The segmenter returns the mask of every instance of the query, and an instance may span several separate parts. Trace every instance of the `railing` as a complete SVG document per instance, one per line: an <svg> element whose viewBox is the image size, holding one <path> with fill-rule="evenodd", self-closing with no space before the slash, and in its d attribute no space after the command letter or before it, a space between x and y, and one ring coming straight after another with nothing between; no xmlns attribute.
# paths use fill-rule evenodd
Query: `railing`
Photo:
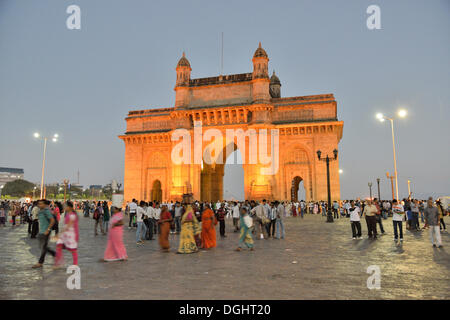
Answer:
<svg viewBox="0 0 450 320"><path fill-rule="evenodd" d="M272 115L272 122L282 122L301 121L310 121L314 120L314 115L313 110L293 110L291 111L282 111L274 112Z"/></svg>

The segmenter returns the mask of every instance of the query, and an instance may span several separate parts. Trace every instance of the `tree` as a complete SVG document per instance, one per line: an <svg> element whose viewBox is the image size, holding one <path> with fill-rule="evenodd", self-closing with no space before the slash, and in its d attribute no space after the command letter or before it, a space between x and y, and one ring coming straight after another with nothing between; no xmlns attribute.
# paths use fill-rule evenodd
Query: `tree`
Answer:
<svg viewBox="0 0 450 320"><path fill-rule="evenodd" d="M111 199L112 197L112 188L111 184L107 184L109 185L105 185L102 189L102 193L104 198Z"/></svg>
<svg viewBox="0 0 450 320"><path fill-rule="evenodd" d="M31 196L33 193L33 189L36 185L26 180L20 179L16 179L18 180L11 181L6 183L2 191L2 195L8 195L14 197L18 197Z"/></svg>

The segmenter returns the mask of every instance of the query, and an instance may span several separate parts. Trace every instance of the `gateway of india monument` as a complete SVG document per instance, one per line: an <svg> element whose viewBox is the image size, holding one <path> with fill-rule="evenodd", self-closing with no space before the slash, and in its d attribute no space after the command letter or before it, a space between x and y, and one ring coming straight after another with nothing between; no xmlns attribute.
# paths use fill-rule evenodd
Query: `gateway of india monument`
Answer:
<svg viewBox="0 0 450 320"><path fill-rule="evenodd" d="M245 200L296 200L300 184L305 188L306 201L327 199L327 171L325 162L319 160L316 152L320 150L323 156L333 157L333 150L337 149L343 133L343 121L337 120L337 102L332 94L289 97L281 97L281 83L275 72L269 77L268 64L269 58L260 43L253 56L253 72L195 79L191 78L191 66L184 53L176 66L175 107L130 111L126 119L126 132L119 136L125 144L124 200L130 202L132 198L148 201L169 201L182 200L183 194L192 194L194 199L204 201L223 200L223 181L225 161L230 153L239 148L243 159L244 181L235 181L244 184ZM186 156L193 161L179 163L173 160L172 150L182 142L180 137L174 139L174 133L181 130L191 135L187 145L192 151ZM340 200L339 161L330 161L330 187L332 200ZM262 168L272 165L266 161L262 164L259 157L257 163L247 161L257 154L257 146L267 149L265 155L276 159L276 169L270 174L262 174ZM206 138L208 132L225 136L228 129L240 130L246 134L243 144L234 139ZM210 145L219 146L219 153L215 148L208 161L202 160L194 161L194 149L199 148L203 153ZM195 140L195 133L200 129L200 139ZM267 133L262 140L260 134L265 128ZM278 148L274 150L274 140L278 142ZM270 132L276 132L275 139Z"/></svg>

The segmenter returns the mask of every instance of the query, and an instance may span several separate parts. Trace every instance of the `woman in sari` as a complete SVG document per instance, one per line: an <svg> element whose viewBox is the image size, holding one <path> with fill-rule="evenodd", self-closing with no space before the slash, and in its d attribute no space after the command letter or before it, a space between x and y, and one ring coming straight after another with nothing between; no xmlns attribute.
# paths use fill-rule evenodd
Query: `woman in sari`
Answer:
<svg viewBox="0 0 450 320"><path fill-rule="evenodd" d="M123 215L120 208L113 206L111 208L112 217L111 215L109 223L108 241L106 249L104 255L103 261L107 262L110 261L124 261L128 259L125 247L123 243Z"/></svg>
<svg viewBox="0 0 450 320"><path fill-rule="evenodd" d="M210 208L209 204L205 204L206 208L203 212L202 217L202 230L201 234L202 248L207 249L216 247L216 232L215 227L217 224L217 220L215 217L214 213Z"/></svg>
<svg viewBox="0 0 450 320"><path fill-rule="evenodd" d="M197 252L198 248L196 244L195 237L199 235L201 231L199 225L198 221L192 208L191 205L187 205L184 213L182 217L181 222L182 227L181 228L179 249L178 249L177 253L184 254Z"/></svg>
<svg viewBox="0 0 450 320"><path fill-rule="evenodd" d="M64 221L64 227L62 232L58 238L56 245L56 252L54 269L62 267L64 263L62 249L66 249L72 253L73 265L78 265L78 259L77 248L79 239L78 216L75 210L71 201L67 201L66 203Z"/></svg>
<svg viewBox="0 0 450 320"><path fill-rule="evenodd" d="M160 216L159 223L160 227L159 242L161 249L166 252L169 252L170 246L169 238L169 234L171 229L172 216L168 209L167 210L167 206L163 206L162 209Z"/></svg>
<svg viewBox="0 0 450 320"><path fill-rule="evenodd" d="M253 223L251 217L248 215L247 210L244 206L241 210L240 221L240 227L241 225L238 247L235 251L241 251L244 244L248 248L252 251L254 250L253 248L253 244L252 233Z"/></svg>

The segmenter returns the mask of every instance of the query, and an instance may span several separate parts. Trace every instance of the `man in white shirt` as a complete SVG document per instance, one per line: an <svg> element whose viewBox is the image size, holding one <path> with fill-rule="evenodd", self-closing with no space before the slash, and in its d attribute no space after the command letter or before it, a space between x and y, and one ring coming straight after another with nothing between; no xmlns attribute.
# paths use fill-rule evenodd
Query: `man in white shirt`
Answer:
<svg viewBox="0 0 450 320"><path fill-rule="evenodd" d="M252 216L254 217L254 221L253 225L255 226L256 239L264 239L263 231L265 227L262 222L263 216L264 218L265 212L264 207L262 203L258 203L258 205L256 206L250 211Z"/></svg>
<svg viewBox="0 0 450 320"><path fill-rule="evenodd" d="M154 221L153 214L154 216L153 210L154 212L153 204L151 201L148 206L146 208L146 214L148 218L147 220L148 222L148 226L147 224L149 236L149 240L153 240L154 230Z"/></svg>
<svg viewBox="0 0 450 320"><path fill-rule="evenodd" d="M136 216L137 209L138 205L137 204L137 200L135 199L133 199L131 203L128 206L130 211L129 222L129 228L128 226L129 230L132 226L134 216Z"/></svg>
<svg viewBox="0 0 450 320"><path fill-rule="evenodd" d="M402 204L398 203L398 201L394 199L392 207L393 216L392 216L394 232L394 241L398 241L398 232L397 228L399 229L400 237L400 241L403 241L403 237L402 222L404 220L405 214L404 209Z"/></svg>
<svg viewBox="0 0 450 320"><path fill-rule="evenodd" d="M183 208L180 203L180 202L177 201L175 205L175 222L176 232L177 234L181 232L181 219Z"/></svg>
<svg viewBox="0 0 450 320"><path fill-rule="evenodd" d="M157 202L155 207L153 211L153 215L156 226L156 230L155 232L159 234L160 232L160 227L159 223L161 211L160 204Z"/></svg>
<svg viewBox="0 0 450 320"><path fill-rule="evenodd" d="M146 216L146 211L144 208L147 204L143 201L141 201L136 211L136 221L137 225L136 236L136 242L138 245L144 243L143 239L145 238L146 231L146 227L143 220Z"/></svg>
<svg viewBox="0 0 450 320"><path fill-rule="evenodd" d="M31 233L31 238L36 238L37 235L39 230L39 224L38 220L39 208L37 205L37 202L35 202L31 211L32 226Z"/></svg>
<svg viewBox="0 0 450 320"><path fill-rule="evenodd" d="M234 207L233 205L232 211L233 225L235 228L235 232L237 232L241 229L239 229L240 211L239 204L236 202L234 202Z"/></svg>
<svg viewBox="0 0 450 320"><path fill-rule="evenodd" d="M222 202L218 201L217 202L215 205L215 210L217 211L220 207L221 209Z"/></svg>
<svg viewBox="0 0 450 320"><path fill-rule="evenodd" d="M355 205L354 201L351 201L351 204L349 209L348 210L350 217L352 232L352 238L353 240L357 239L361 239L362 234L361 230L360 215L360 208L356 206Z"/></svg>

